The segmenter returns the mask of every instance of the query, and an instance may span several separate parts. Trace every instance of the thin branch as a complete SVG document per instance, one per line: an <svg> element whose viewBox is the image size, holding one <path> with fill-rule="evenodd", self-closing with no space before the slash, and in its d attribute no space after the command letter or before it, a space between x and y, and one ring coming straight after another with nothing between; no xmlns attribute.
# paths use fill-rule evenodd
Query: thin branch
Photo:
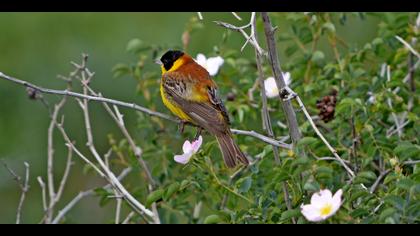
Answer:
<svg viewBox="0 0 420 236"><path fill-rule="evenodd" d="M411 161L407 161L403 162L403 165L414 165L420 163L420 160L409 160Z"/></svg>
<svg viewBox="0 0 420 236"><path fill-rule="evenodd" d="M4 166L9 172L13 177L16 182L18 183L19 187L21 190L21 196L18 204L16 218L16 224L20 224L21 220L21 216L23 204L25 200L26 194L29 190L30 186L29 187L30 165L26 162L24 162L25 170L25 179L23 183L21 181L21 177L14 172L6 163L5 161L1 159L0 161L2 162Z"/></svg>
<svg viewBox="0 0 420 236"><path fill-rule="evenodd" d="M288 144L263 135L256 132L252 130L250 131L239 130L235 129L231 129L232 133L237 134L249 136L253 137L272 145L283 148L287 149L291 149L292 147L292 145Z"/></svg>
<svg viewBox="0 0 420 236"><path fill-rule="evenodd" d="M63 176L60 183L58 190L55 197L55 202L58 202L61 197L65 187L70 171L72 164L73 164L72 159L73 154L73 150L71 146L68 146L68 154L67 158L66 165Z"/></svg>
<svg viewBox="0 0 420 236"><path fill-rule="evenodd" d="M264 79L264 75L262 65L262 61L263 59L261 54L255 48L255 54L258 73L258 79L260 86L260 92L262 100L262 108L261 112L263 129L264 129L269 137L275 137L273 130L267 103L267 98L265 92ZM282 181L282 188L284 195L284 200L286 204L288 210L292 209L287 183L286 181ZM255 32L256 24L255 14L254 12L251 22L251 35L253 35L255 40L258 42L258 38ZM276 165L280 165L281 164L278 147L272 145L273 152ZM295 225L296 221L295 217L292 217L292 223Z"/></svg>
<svg viewBox="0 0 420 236"><path fill-rule="evenodd" d="M285 80L282 73L278 57L278 54L276 45L276 41L274 36L275 28L272 27L270 19L267 12L263 12L261 13L263 21L264 28L268 50L269 62L271 66L274 78L275 78L276 84L280 91L286 86ZM294 145L301 137L301 135L295 112L292 105L290 101L284 101L279 94L279 98L280 100L285 114L289 129L289 134Z"/></svg>
<svg viewBox="0 0 420 236"><path fill-rule="evenodd" d="M319 130L312 119L305 106L299 96L292 90L288 87L285 87L285 89L290 96L288 99L295 98L298 103L300 108L304 113L308 121L318 136L324 143L334 156L340 163L345 169L352 179L356 176L355 175L353 171L349 168L342 158L338 155L336 150L332 147Z"/></svg>
<svg viewBox="0 0 420 236"><path fill-rule="evenodd" d="M53 132L57 122L57 118L59 113L61 109L67 101L67 96L64 96L59 103L54 106L53 112L51 116L51 121L48 130L48 150L47 155L48 153L47 162L47 184L49 196L49 205L47 210L46 223L50 223L53 217L54 207L57 201L54 184L54 175L53 170L54 166L53 165L54 157L53 136Z"/></svg>
<svg viewBox="0 0 420 236"><path fill-rule="evenodd" d="M21 220L21 216L22 208L26 195L29 189L29 173L30 173L29 169L30 167L28 163L26 162L24 162L25 168L25 181L23 186L21 195L17 210L16 223L16 224L20 224Z"/></svg>
<svg viewBox="0 0 420 236"><path fill-rule="evenodd" d="M136 213L132 211L132 212L129 213L122 223L123 224L128 224L131 219L135 214Z"/></svg>
<svg viewBox="0 0 420 236"><path fill-rule="evenodd" d="M10 81L23 86L33 88L39 92L49 94L53 94L57 95L68 96L85 99L92 101L103 102L123 107L129 108L143 112L151 116L155 116L170 121L178 123L180 122L178 120L168 115L159 112L153 111L133 103L129 103L107 98L103 97L99 97L86 95L66 90L57 90L45 88L32 84L26 81L20 80L6 75L0 72L0 78ZM242 130L231 129L232 132L238 134L250 136L258 139L262 141L267 143L276 145L280 147L288 148L289 145L284 146L277 141L265 136L261 135L255 135L255 132Z"/></svg>
<svg viewBox="0 0 420 236"><path fill-rule="evenodd" d="M14 172L6 163L3 159L0 159L0 160L5 168L6 168L13 177L13 178L18 184L20 188L23 188L23 186L21 182L21 177Z"/></svg>
<svg viewBox="0 0 420 236"><path fill-rule="evenodd" d="M394 134L398 132L406 126L412 121L408 120L406 121L398 127L399 128L394 129L395 126L391 127L388 131L386 137L387 135L387 138L391 137Z"/></svg>
<svg viewBox="0 0 420 236"><path fill-rule="evenodd" d="M213 21L218 25L224 27L231 30L239 32L243 35L246 40L244 44L241 49L242 52L245 47L249 42L256 50L257 50L260 55L266 55L266 53L260 46L255 38L255 30L252 26L252 22L254 21L256 13L252 12L251 16L250 21L249 23L243 26L238 27L231 24L219 21ZM243 30L247 28L251 28L251 34L249 35Z"/></svg>
<svg viewBox="0 0 420 236"><path fill-rule="evenodd" d="M235 12L231 12L234 17L239 20L242 21L242 18Z"/></svg>
<svg viewBox="0 0 420 236"><path fill-rule="evenodd" d="M203 20L203 17L201 12L197 12L197 13L199 20Z"/></svg>
<svg viewBox="0 0 420 236"><path fill-rule="evenodd" d="M116 105L133 109L146 113L146 114L159 117L163 119L169 120L174 122L178 122L177 120L165 114L153 111L133 103L129 103L116 100L107 98L92 96L87 95L69 91L67 90L59 90L49 89L37 86L28 82L11 77L4 74L0 71L0 78L2 78L21 85L34 89L39 92L48 94L65 95L83 99L86 99L90 101L95 101L104 102Z"/></svg>
<svg viewBox="0 0 420 236"><path fill-rule="evenodd" d="M75 197L61 210L59 212L52 222L52 224L56 224L59 223L64 216L81 200L84 198L95 194L95 189L96 188L80 192L76 197ZM118 177L119 181L123 179L130 173L132 169L130 168L125 168ZM102 188L106 190L112 188L111 184L107 184Z"/></svg>
<svg viewBox="0 0 420 236"><path fill-rule="evenodd" d="M81 192L61 210L59 212L56 217L56 218L53 219L52 224L56 224L72 209L79 201L88 196L90 196L94 194L95 193L93 189L90 190Z"/></svg>
<svg viewBox="0 0 420 236"><path fill-rule="evenodd" d="M394 37L401 42L410 52L418 58L420 59L420 54L407 42L403 39L397 35Z"/></svg>
<svg viewBox="0 0 420 236"><path fill-rule="evenodd" d="M38 175L37 180L40 186L42 191L42 195L43 209L46 214L47 208L47 203L46 190L46 186L44 182L40 176L39 177Z"/></svg>
<svg viewBox="0 0 420 236"><path fill-rule="evenodd" d="M377 188L384 177L391 172L391 170L387 170L383 172L378 176L378 177L374 183L371 187L369 191L371 194L374 193Z"/></svg>
<svg viewBox="0 0 420 236"><path fill-rule="evenodd" d="M88 148L107 176L114 187L116 189L122 194L127 201L135 210L139 212L143 212L150 217L154 217L154 213L148 209L142 204L133 197L118 180L112 172L106 165L100 156L95 147L93 141L93 137L89 112L88 103L88 99L84 98L83 102L79 101L79 104L83 112L85 124L87 140L87 144ZM90 81L91 77L86 77L86 72L82 71L82 81L87 85ZM85 96L88 96L87 93L88 92L86 87L84 87L83 90ZM84 56L86 61L87 56Z"/></svg>
<svg viewBox="0 0 420 236"><path fill-rule="evenodd" d="M316 160L319 161L328 160L339 161L337 158L333 157L318 157L320 158L315 157ZM350 162L346 160L342 160L347 164L350 164Z"/></svg>
<svg viewBox="0 0 420 236"><path fill-rule="evenodd" d="M114 120L121 131L127 140L131 149L145 172L148 181L153 187L157 185L153 178L151 174L151 172L147 164L142 157L142 149L138 146L136 145L134 140L130 134L125 126L124 121L122 117L123 117L119 110L116 106L114 106L115 114L113 112L109 106L105 103L103 103L103 105L106 110ZM92 94L93 90L91 90ZM98 95L101 96L101 94Z"/></svg>

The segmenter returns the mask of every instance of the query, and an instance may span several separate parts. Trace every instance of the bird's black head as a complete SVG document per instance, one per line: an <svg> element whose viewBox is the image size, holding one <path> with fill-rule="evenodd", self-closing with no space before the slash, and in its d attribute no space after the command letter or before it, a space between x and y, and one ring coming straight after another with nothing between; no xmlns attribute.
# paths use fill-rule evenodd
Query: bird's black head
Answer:
<svg viewBox="0 0 420 236"><path fill-rule="evenodd" d="M179 59L180 57L184 55L185 54L181 51L177 50L168 50L160 59L160 60L163 64L164 68L168 71L171 69L175 61Z"/></svg>

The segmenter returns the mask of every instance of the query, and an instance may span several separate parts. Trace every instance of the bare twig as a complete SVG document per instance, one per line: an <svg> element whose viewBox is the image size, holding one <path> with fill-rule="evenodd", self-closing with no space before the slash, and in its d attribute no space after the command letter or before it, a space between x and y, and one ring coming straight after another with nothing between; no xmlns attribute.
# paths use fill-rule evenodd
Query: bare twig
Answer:
<svg viewBox="0 0 420 236"><path fill-rule="evenodd" d="M239 32L244 36L246 40L244 44L241 48L242 52L245 47L249 42L256 50L257 50L259 54L265 56L266 52L261 48L255 37L256 34L255 29L252 25L252 22L255 20L256 14L255 12L252 12L250 22L247 24L243 26L238 27L231 24L219 21L214 21L216 24L226 28L232 30ZM250 35L249 35L243 30L247 28L251 28L251 32Z"/></svg>
<svg viewBox="0 0 420 236"><path fill-rule="evenodd" d="M30 167L28 163L26 162L24 162L25 168L25 181L22 188L22 191L20 199L17 210L16 223L16 224L20 224L21 220L21 216L22 208L26 195L29 189L29 173L30 173L29 169Z"/></svg>
<svg viewBox="0 0 420 236"><path fill-rule="evenodd" d="M275 136L273 130L267 103L267 98L265 93L264 80L264 75L262 66L262 62L263 58L256 48L255 53L256 61L258 72L258 79L260 86L260 92L262 100L262 108L261 112L262 120L262 125L268 136L272 138ZM287 183L286 181L282 181L282 188L284 195L284 199L288 210L292 209ZM255 32L256 26L256 22L255 15L254 13L251 22L251 34L254 38L256 42L258 42L258 38ZM272 145L274 157L276 165L280 165L281 164L278 147ZM295 225L296 219L292 216L292 221Z"/></svg>
<svg viewBox="0 0 420 236"><path fill-rule="evenodd" d="M352 179L356 176L355 175L353 171L349 168L342 158L338 155L336 150L332 147L319 130L312 119L305 106L299 96L292 90L288 87L285 87L285 89L290 96L288 99L295 98L298 103L300 108L304 113L308 121L318 136L324 143L334 156L340 163L345 169Z"/></svg>
<svg viewBox="0 0 420 236"><path fill-rule="evenodd" d="M87 144L88 148L108 178L113 187L118 190L118 191L137 212L143 212L150 217L154 217L154 213L148 209L142 204L133 197L118 180L112 172L106 165L100 156L96 149L94 145L90 119L88 103L88 99L84 98L83 102L79 100L79 104L83 112L85 124L87 140ZM89 84L91 77L87 77L85 72L83 71L81 72L82 78L82 83ZM87 96L88 91L85 86L83 89L83 95ZM84 58L88 58L85 55ZM84 63L81 65L84 66Z"/></svg>
<svg viewBox="0 0 420 236"><path fill-rule="evenodd" d="M90 196L94 194L95 193L93 189L85 191L83 191L81 192L66 205L63 209L59 211L56 217L52 220L52 224L57 224L79 201L88 196Z"/></svg>
<svg viewBox="0 0 420 236"><path fill-rule="evenodd" d="M136 213L132 211L132 212L129 213L122 223L123 224L128 224L131 219L135 214Z"/></svg>
<svg viewBox="0 0 420 236"><path fill-rule="evenodd" d="M407 42L403 39L397 35L394 37L401 42L410 52L418 58L420 59L420 54Z"/></svg>
<svg viewBox="0 0 420 236"><path fill-rule="evenodd" d="M54 184L54 175L53 170L54 166L53 165L54 157L53 136L53 132L57 122L57 118L59 113L61 109L67 101L67 96L64 96L59 103L54 106L53 112L51 116L51 121L48 130L48 143L47 174L47 184L49 196L49 205L47 211L46 219L46 223L50 223L53 217L54 211L54 207L57 201L56 196Z"/></svg>
<svg viewBox="0 0 420 236"><path fill-rule="evenodd" d="M242 19L239 15L238 16L236 12L231 12L234 17L239 20L242 21Z"/></svg>
<svg viewBox="0 0 420 236"><path fill-rule="evenodd" d="M384 177L389 173L390 173L391 170L387 170L383 172L378 176L378 178L377 179L371 187L369 191L370 193L374 193L377 188Z"/></svg>
<svg viewBox="0 0 420 236"><path fill-rule="evenodd" d="M26 81L20 80L6 75L0 72L0 78L28 87L33 88L42 93L53 94L78 98L86 99L90 101L104 102L109 104L113 104L119 106L129 108L143 112L151 116L155 116L170 121L178 123L178 120L168 115L148 109L133 103L129 103L107 98L103 97L99 97L86 95L66 90L57 90L45 88L32 84ZM238 134L250 136L258 139L262 141L270 144L274 144L280 147L288 148L289 145L285 145L279 144L279 142L268 137L261 135L256 135L256 133L252 131L239 130L235 129L231 129L232 132Z"/></svg>
<svg viewBox="0 0 420 236"><path fill-rule="evenodd" d="M75 197L61 210L59 212L52 222L52 224L56 224L59 223L64 216L81 200L86 197L94 195L95 191L94 190L96 189L91 189L89 190L83 191L81 192ZM131 171L133 169L129 168L125 168L118 177L117 179L120 181L126 177ZM113 186L110 184L108 184L103 187L106 190L111 188Z"/></svg>
<svg viewBox="0 0 420 236"><path fill-rule="evenodd" d="M48 205L47 207L46 187L46 186L44 182L40 176L39 177L38 175L37 180L41 188L42 194L43 209L45 213L46 213Z"/></svg>
<svg viewBox="0 0 420 236"><path fill-rule="evenodd" d="M19 187L21 190L21 196L18 204L16 218L16 224L20 224L21 220L21 216L23 204L25 200L26 194L29 190L29 176L30 170L29 172L30 165L26 162L24 162L25 170L25 178L23 182L21 182L21 177L14 172L6 163L4 160L0 160L3 164L4 166L9 172L13 177L16 182L18 183Z"/></svg>
<svg viewBox="0 0 420 236"><path fill-rule="evenodd" d="M160 118L176 122L178 122L177 120L165 114L153 111L149 109L145 108L133 103L129 103L116 100L107 98L92 96L87 95L69 91L67 90L59 90L49 89L37 86L28 82L11 77L4 74L0 71L0 78L2 78L21 85L32 88L42 93L51 94L61 95L65 95L83 99L86 99L90 101L95 101L104 102L116 105L133 109L143 112L149 115L160 117Z"/></svg>
<svg viewBox="0 0 420 236"><path fill-rule="evenodd" d="M414 165L420 163L420 160L411 160L403 162L403 165Z"/></svg>
<svg viewBox="0 0 420 236"><path fill-rule="evenodd" d="M333 157L321 157L317 158L316 156L316 160L319 161L328 160L339 161L337 158ZM347 164L350 164L350 162L346 160L342 160Z"/></svg>
<svg viewBox="0 0 420 236"><path fill-rule="evenodd" d="M149 183L149 192L153 191L154 187L156 184L146 163L142 157L142 152L141 148L136 145L133 139L126 128L124 123L123 116L120 112L117 106L113 105L114 111L109 107L107 103L103 102L104 107L117 124L120 129L128 141L131 148L138 160L142 166L146 173L147 179ZM94 73L92 73L88 70L86 66L87 60L87 56L84 56L83 60L82 65L80 65L73 63L76 67L82 68L81 72L83 89L85 96L89 92L95 96L102 97L102 93L97 93L92 89L88 86L93 77ZM93 140L88 113L88 107L87 100L84 100L83 104L80 104L84 113L86 117L85 122L87 130L88 140L88 146L93 154L96 152L93 144ZM152 217L155 223L160 224L160 220L157 212L156 204L152 204L152 210L154 214ZM108 164L107 166L108 170L109 168ZM118 213L118 209L117 207L117 215Z"/></svg>
<svg viewBox="0 0 420 236"><path fill-rule="evenodd" d="M289 144L287 144L276 140L258 133L252 130L250 131L239 130L235 129L231 129L232 133L237 134L239 134L253 137L272 145L283 148L287 149L291 149L293 147Z"/></svg>
<svg viewBox="0 0 420 236"><path fill-rule="evenodd" d="M286 86L285 80L282 73L279 61L278 56L275 37L274 36L275 28L272 27L270 19L267 12L261 12L267 44L268 50L269 63L270 63L277 87L281 90ZM301 138L301 134L299 130L299 127L294 109L290 101L285 101L281 98L279 93L279 96L286 118L288 124L289 132L293 144L296 144L299 139Z"/></svg>
<svg viewBox="0 0 420 236"><path fill-rule="evenodd" d="M55 201L58 202L61 197L65 187L70 171L72 164L73 164L72 159L73 154L73 150L71 146L68 146L68 153L65 170L63 175L58 189L55 197Z"/></svg>

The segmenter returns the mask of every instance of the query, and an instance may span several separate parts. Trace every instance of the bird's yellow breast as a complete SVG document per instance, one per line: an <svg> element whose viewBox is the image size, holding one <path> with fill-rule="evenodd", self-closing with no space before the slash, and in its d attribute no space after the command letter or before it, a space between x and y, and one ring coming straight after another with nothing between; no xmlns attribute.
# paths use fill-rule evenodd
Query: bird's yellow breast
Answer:
<svg viewBox="0 0 420 236"><path fill-rule="evenodd" d="M183 112L181 108L180 108L166 96L168 96L165 92L162 84L161 82L160 89L161 97L164 104L172 113L181 119L185 121L192 122L192 120L188 115Z"/></svg>

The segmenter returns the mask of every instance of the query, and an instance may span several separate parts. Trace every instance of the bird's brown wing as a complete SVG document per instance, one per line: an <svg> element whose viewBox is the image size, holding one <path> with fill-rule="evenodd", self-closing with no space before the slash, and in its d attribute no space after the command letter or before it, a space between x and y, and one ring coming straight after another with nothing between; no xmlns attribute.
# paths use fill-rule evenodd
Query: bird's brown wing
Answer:
<svg viewBox="0 0 420 236"><path fill-rule="evenodd" d="M228 130L227 112L217 94L217 90L208 90L208 94L210 102L202 101L204 102L198 102L191 99L195 91L194 90L193 86L195 86L194 82L189 78L184 78L182 74L174 72L164 74L163 87L168 95L183 111L185 113L198 125L209 131L212 134L224 133Z"/></svg>

